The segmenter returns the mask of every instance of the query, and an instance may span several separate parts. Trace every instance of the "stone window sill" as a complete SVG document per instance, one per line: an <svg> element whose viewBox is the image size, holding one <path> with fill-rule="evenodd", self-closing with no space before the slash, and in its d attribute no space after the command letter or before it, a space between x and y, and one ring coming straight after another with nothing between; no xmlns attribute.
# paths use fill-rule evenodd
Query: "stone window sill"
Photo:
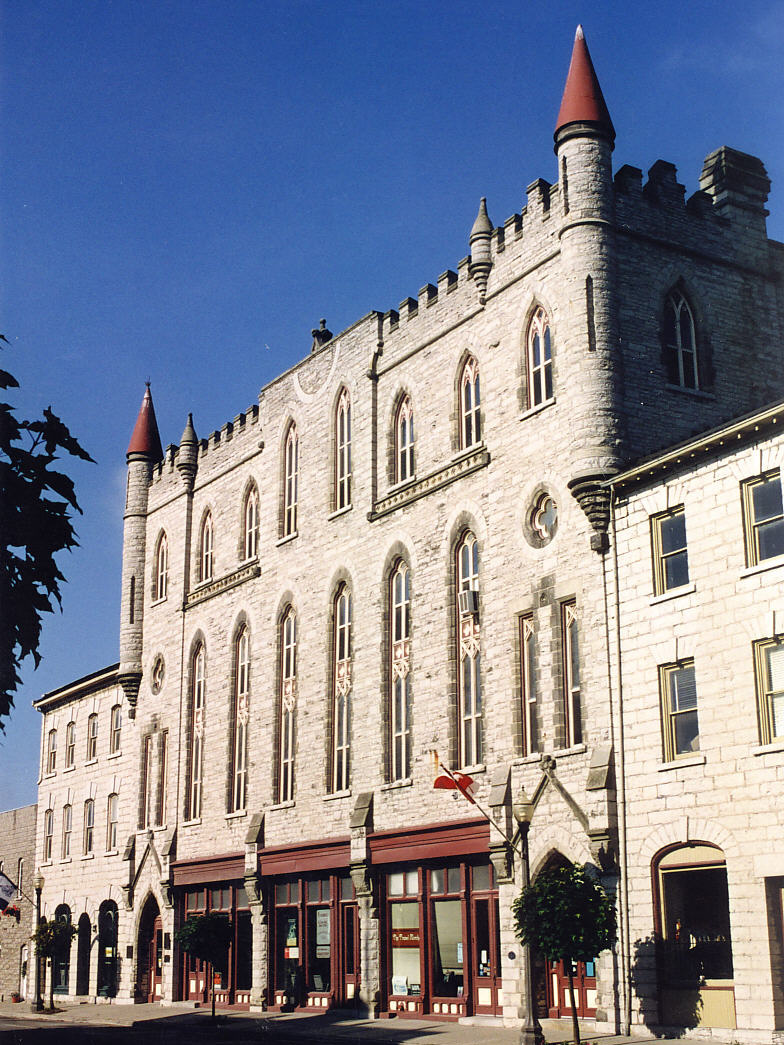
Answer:
<svg viewBox="0 0 784 1045"><path fill-rule="evenodd" d="M335 510L328 515L327 520L331 521L337 518L346 514L352 510L353 506L351 503L341 508Z"/></svg>
<svg viewBox="0 0 784 1045"><path fill-rule="evenodd" d="M186 827L200 826L202 821L200 817L195 819L183 821L181 826L185 828Z"/></svg>
<svg viewBox="0 0 784 1045"><path fill-rule="evenodd" d="M298 531L295 530L291 533L283 536L276 541L276 547L280 547L296 539L298 535Z"/></svg>
<svg viewBox="0 0 784 1045"><path fill-rule="evenodd" d="M350 788L338 791L322 796L322 801L330 801L350 797L352 793Z"/></svg>
<svg viewBox="0 0 784 1045"><path fill-rule="evenodd" d="M272 805L270 808L271 811L283 810L295 807L296 803L296 800L288 800Z"/></svg>
<svg viewBox="0 0 784 1045"><path fill-rule="evenodd" d="M95 854L91 852L91 853L84 854L81 856L81 860L85 861L86 860L90 860L94 859Z"/></svg>
<svg viewBox="0 0 784 1045"><path fill-rule="evenodd" d="M650 601L651 606L657 605L679 597L694 593L696 590L696 586L693 582L674 588L670 589L657 596L653 597Z"/></svg>
<svg viewBox="0 0 784 1045"><path fill-rule="evenodd" d="M107 757L107 760L111 759L115 759L120 758L122 754L121 750L119 750L109 754Z"/></svg>
<svg viewBox="0 0 784 1045"><path fill-rule="evenodd" d="M516 766L519 765L523 765L536 764L540 762L542 757L542 752L536 751L524 756L522 756L513 760L512 764Z"/></svg>
<svg viewBox="0 0 784 1045"><path fill-rule="evenodd" d="M767 744L757 746L751 749L751 753L755 756L759 756L767 754L772 754L784 752L784 737L775 740Z"/></svg>
<svg viewBox="0 0 784 1045"><path fill-rule="evenodd" d="M463 458L469 456L485 449L485 439L480 439L479 441L461 449L454 453L452 457L452 463L458 462Z"/></svg>
<svg viewBox="0 0 784 1045"><path fill-rule="evenodd" d="M692 389L679 385L668 383L665 386L666 390L669 391L708 401L715 401L715 396L713 393L704 391L700 389Z"/></svg>
<svg viewBox="0 0 784 1045"><path fill-rule="evenodd" d="M247 810L243 809L229 812L225 814L225 820L234 820L243 818L247 816Z"/></svg>
<svg viewBox="0 0 784 1045"><path fill-rule="evenodd" d="M72 858L70 856L65 858L60 859L59 863L60 865L69 864L72 862Z"/></svg>
<svg viewBox="0 0 784 1045"><path fill-rule="evenodd" d="M560 749L555 749L552 754L556 758L562 758L586 753L587 747L585 743L581 743L573 746Z"/></svg>
<svg viewBox="0 0 784 1045"><path fill-rule="evenodd" d="M115 848L110 850L105 851L104 856L109 857L117 856L119 852L118 849Z"/></svg>
<svg viewBox="0 0 784 1045"><path fill-rule="evenodd" d="M471 775L478 775L486 772L486 765L483 763L463 767L458 770L459 772Z"/></svg>
<svg viewBox="0 0 784 1045"><path fill-rule="evenodd" d="M97 757L95 758L89 759L85 761L84 765L87 766L91 766L97 764L98 760Z"/></svg>
<svg viewBox="0 0 784 1045"><path fill-rule="evenodd" d="M739 576L742 578L754 575L784 566L784 555L779 555L762 561L741 571Z"/></svg>
<svg viewBox="0 0 784 1045"><path fill-rule="evenodd" d="M154 607L166 602L168 597L167 594L161 598L151 600L151 607Z"/></svg>
<svg viewBox="0 0 784 1045"><path fill-rule="evenodd" d="M554 397L532 407L527 409L520 415L519 420L523 421L542 412L542 411L551 406L555 405L556 399Z"/></svg>
<svg viewBox="0 0 784 1045"><path fill-rule="evenodd" d="M63 773L67 773L75 771L75 765L71 765L64 768Z"/></svg>
<svg viewBox="0 0 784 1045"><path fill-rule="evenodd" d="M388 782L381 785L380 790L383 791L390 791L403 788L408 787L413 785L413 777L401 778L403 779Z"/></svg>
<svg viewBox="0 0 784 1045"><path fill-rule="evenodd" d="M417 481L417 476L415 474L402 480L398 480L389 485L387 493L392 494L406 489L410 485L414 485Z"/></svg>
<svg viewBox="0 0 784 1045"><path fill-rule="evenodd" d="M704 765L707 757L703 754L699 754L691 756L677 759L660 764L658 767L658 772L665 772L685 768Z"/></svg>
<svg viewBox="0 0 784 1045"><path fill-rule="evenodd" d="M43 779L52 779L57 776L56 775L56 771L52 772L46 772L44 775Z"/></svg>

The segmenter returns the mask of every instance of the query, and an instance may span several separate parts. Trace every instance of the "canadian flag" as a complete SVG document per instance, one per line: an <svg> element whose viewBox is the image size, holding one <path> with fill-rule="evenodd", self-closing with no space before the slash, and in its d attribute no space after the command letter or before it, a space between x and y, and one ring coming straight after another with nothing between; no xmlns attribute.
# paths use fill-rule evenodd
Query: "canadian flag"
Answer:
<svg viewBox="0 0 784 1045"><path fill-rule="evenodd" d="M16 893L16 887L4 873L0 872L0 911L4 911Z"/></svg>
<svg viewBox="0 0 784 1045"><path fill-rule="evenodd" d="M441 763L439 767L440 771L436 777L433 784L434 789L457 790L472 804L476 804L472 794L474 782L472 778L466 774L456 771L449 770Z"/></svg>

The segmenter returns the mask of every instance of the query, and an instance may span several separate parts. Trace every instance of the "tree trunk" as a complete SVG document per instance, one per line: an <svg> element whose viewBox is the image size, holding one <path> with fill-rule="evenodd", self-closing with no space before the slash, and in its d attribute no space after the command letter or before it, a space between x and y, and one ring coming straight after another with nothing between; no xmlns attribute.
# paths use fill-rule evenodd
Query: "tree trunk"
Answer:
<svg viewBox="0 0 784 1045"><path fill-rule="evenodd" d="M214 1023L216 1019L216 1010L215 987L215 968L213 963L210 963L210 971L211 991L212 997L211 1012L212 1022Z"/></svg>
<svg viewBox="0 0 784 1045"><path fill-rule="evenodd" d="M51 961L49 983L49 1011L54 1012L53 992L54 970L54 957ZM46 974L46 964L44 964L44 977Z"/></svg>
<svg viewBox="0 0 784 1045"><path fill-rule="evenodd" d="M566 959L565 964L567 965L568 973L569 991L572 1016L573 1030L573 1037L575 1045L580 1045L580 1035L578 1018L576 1010L574 988L572 963L571 959Z"/></svg>

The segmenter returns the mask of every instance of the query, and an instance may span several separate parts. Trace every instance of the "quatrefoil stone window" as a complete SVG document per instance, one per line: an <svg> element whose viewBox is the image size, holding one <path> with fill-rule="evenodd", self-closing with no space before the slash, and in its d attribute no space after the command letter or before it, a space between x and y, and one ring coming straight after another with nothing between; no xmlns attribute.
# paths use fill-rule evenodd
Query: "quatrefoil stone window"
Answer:
<svg viewBox="0 0 784 1045"><path fill-rule="evenodd" d="M556 533L558 525L558 510L556 502L549 492L540 490L535 496L525 519L524 531L526 539L532 547L540 548L550 543Z"/></svg>

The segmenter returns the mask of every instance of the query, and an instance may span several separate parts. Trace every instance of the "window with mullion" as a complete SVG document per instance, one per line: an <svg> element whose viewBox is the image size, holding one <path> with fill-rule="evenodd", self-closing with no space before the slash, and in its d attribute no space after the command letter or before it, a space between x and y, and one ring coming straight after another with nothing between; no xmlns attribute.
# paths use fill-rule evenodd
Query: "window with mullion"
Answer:
<svg viewBox="0 0 784 1045"><path fill-rule="evenodd" d="M144 737L142 749L142 764L140 796L139 823L140 829L147 829L151 824L151 797L152 775L152 759L153 743L151 734Z"/></svg>
<svg viewBox="0 0 784 1045"><path fill-rule="evenodd" d="M530 322L527 339L528 405L531 408L553 400L552 341L549 319L545 311L540 307L536 311Z"/></svg>
<svg viewBox="0 0 784 1045"><path fill-rule="evenodd" d="M668 382L684 388L698 390L699 383L695 330L692 312L685 298L678 292L672 292L666 300L663 328Z"/></svg>
<svg viewBox="0 0 784 1045"><path fill-rule="evenodd" d="M745 525L747 565L752 566L768 559L784 554L784 509L780 471L776 469L747 481L743 485L744 517Z"/></svg>
<svg viewBox="0 0 784 1045"><path fill-rule="evenodd" d="M755 653L760 731L761 743L766 744L784 738L784 636L780 635L774 638L755 643Z"/></svg>
<svg viewBox="0 0 784 1045"><path fill-rule="evenodd" d="M298 439L296 427L293 423L289 426L284 449L284 501L283 524L283 536L289 536L297 533L298 485Z"/></svg>
<svg viewBox="0 0 784 1045"><path fill-rule="evenodd" d="M207 512L202 522L200 537L199 576L199 582L206 582L212 579L214 570L214 541L213 522L211 513Z"/></svg>
<svg viewBox="0 0 784 1045"><path fill-rule="evenodd" d="M65 768L73 767L75 763L75 723L72 721L67 724L66 735L65 760Z"/></svg>
<svg viewBox="0 0 784 1045"><path fill-rule="evenodd" d="M83 834L83 851L84 855L88 855L93 852L94 840L94 808L95 806L94 799L88 799L84 805Z"/></svg>
<svg viewBox="0 0 784 1045"><path fill-rule="evenodd" d="M352 616L351 596L346 584L340 586L335 596L333 611L333 649L334 653L332 690L332 761L331 788L333 792L347 790L350 782L350 737L351 723L350 719L351 673L351 638Z"/></svg>
<svg viewBox="0 0 784 1045"><path fill-rule="evenodd" d="M407 779L411 773L411 732L410 727L411 705L410 648L410 578L407 566L401 559L393 571L390 580L390 647L391 651L389 709L390 747L390 781Z"/></svg>
<svg viewBox="0 0 784 1045"><path fill-rule="evenodd" d="M533 615L526 615L520 619L521 685L522 706L521 710L523 750L523 755L530 755L538 750L538 696L536 674L536 639L534 629Z"/></svg>
<svg viewBox="0 0 784 1045"><path fill-rule="evenodd" d="M192 663L192 680L191 684L192 694L190 772L190 781L188 813L188 819L197 819L201 816L205 720L205 659L204 648L201 644L195 652Z"/></svg>
<svg viewBox="0 0 784 1045"><path fill-rule="evenodd" d="M156 601L167 598L168 584L168 544L166 536L164 532L159 538L156 557L156 572L154 597Z"/></svg>
<svg viewBox="0 0 784 1045"><path fill-rule="evenodd" d="M112 852L117 849L118 829L118 796L115 792L108 796L107 803L107 829L106 848L107 852Z"/></svg>
<svg viewBox="0 0 784 1045"><path fill-rule="evenodd" d="M43 862L50 862L52 858L54 823L54 813L52 809L46 809L44 816L43 858Z"/></svg>
<svg viewBox="0 0 784 1045"><path fill-rule="evenodd" d="M479 369L477 362L473 357L469 357L466 361L463 368L460 385L461 423L461 449L467 449L479 444L481 440L480 387Z"/></svg>
<svg viewBox="0 0 784 1045"><path fill-rule="evenodd" d="M665 760L669 761L688 756L700 750L697 698L694 661L687 661L677 664L664 666L660 670L660 679L662 699L664 754Z"/></svg>
<svg viewBox="0 0 784 1045"><path fill-rule="evenodd" d="M114 705L111 710L110 721L110 754L118 753L121 749L122 713L121 705Z"/></svg>
<svg viewBox="0 0 784 1045"><path fill-rule="evenodd" d="M562 603L561 610L564 709L565 725L565 742L567 747L581 744L583 739L582 724L579 640L579 632L575 601Z"/></svg>
<svg viewBox="0 0 784 1045"><path fill-rule="evenodd" d="M66 804L63 808L62 833L61 859L69 859L71 855L72 816L72 805Z"/></svg>
<svg viewBox="0 0 784 1045"><path fill-rule="evenodd" d="M654 590L656 595L661 595L668 591L688 584L689 576L685 518L683 505L651 518L651 530L654 564Z"/></svg>
<svg viewBox="0 0 784 1045"><path fill-rule="evenodd" d="M461 613L459 597L457 601L458 655L458 700L459 740L458 763L464 766L477 765L483 761L483 737L480 634L477 613ZM479 591L479 556L478 543L474 535L468 531L462 538L457 550L457 592Z"/></svg>
<svg viewBox="0 0 784 1045"><path fill-rule="evenodd" d="M405 396L402 400L398 409L396 420L395 459L395 482L403 482L414 477L414 422L412 405L409 397Z"/></svg>
<svg viewBox="0 0 784 1045"><path fill-rule="evenodd" d="M234 716L233 759L231 811L239 811L246 809L247 789L247 735L249 716L249 677L250 663L249 636L247 628L243 627L235 642L235 662L236 666Z"/></svg>
<svg viewBox="0 0 784 1045"><path fill-rule="evenodd" d="M47 773L54 773L56 769L57 741L57 733L56 729L51 729L48 735L47 762L46 769Z"/></svg>
<svg viewBox="0 0 784 1045"><path fill-rule="evenodd" d="M259 529L259 496L255 485L248 493L245 501L244 520L244 559L249 560L258 557Z"/></svg>
<svg viewBox="0 0 784 1045"><path fill-rule="evenodd" d="M295 789L295 719L297 688L297 620L293 608L289 607L282 618L280 643L281 653L281 688L280 701L278 802L293 802Z"/></svg>
<svg viewBox="0 0 784 1045"><path fill-rule="evenodd" d="M348 391L343 389L338 402L336 417L336 443L335 506L336 510L348 507L351 503L351 405Z"/></svg>

